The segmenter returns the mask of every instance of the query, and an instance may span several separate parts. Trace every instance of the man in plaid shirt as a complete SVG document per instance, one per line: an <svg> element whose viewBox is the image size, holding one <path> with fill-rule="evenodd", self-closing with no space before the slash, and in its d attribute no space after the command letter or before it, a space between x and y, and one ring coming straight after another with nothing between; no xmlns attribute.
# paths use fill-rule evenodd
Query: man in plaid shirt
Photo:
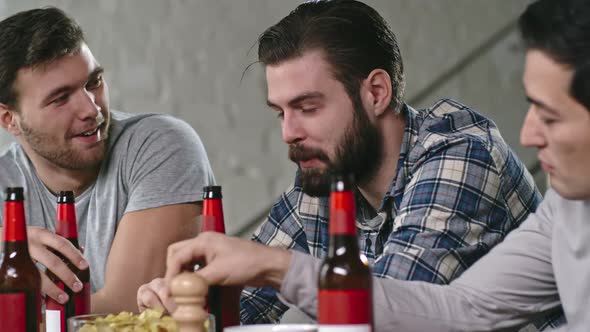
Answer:
<svg viewBox="0 0 590 332"><path fill-rule="evenodd" d="M253 236L253 240L269 246L299 251L321 258L327 252L330 172L353 173L357 182L357 223L360 248L369 260L373 274L377 277L447 284L462 273L521 223L540 203L541 197L525 167L504 141L494 123L466 106L449 99L440 100L428 109L417 111L403 102L404 80L402 60L395 36L381 16L371 7L354 0L319 1L303 3L278 23L265 31L259 38L259 61L265 66L268 91L267 103L280 119L283 139L289 146L289 158L299 166L294 183L275 203L268 219ZM288 308L277 296L276 288L246 288L241 299L241 319L244 324L277 322ZM162 279L141 288L137 299L141 306L167 306L169 299L156 296L165 293ZM213 250L229 250L231 259L239 259L241 265L250 258L242 252L232 251L229 239L205 243L203 238L178 244L177 248L206 246ZM284 272L285 262L270 261L264 263ZM232 266L236 264L225 261L216 268ZM250 273L242 269L234 275Z"/></svg>
<svg viewBox="0 0 590 332"><path fill-rule="evenodd" d="M406 124L394 178L376 209L364 197L360 187L357 193L357 224L360 249L368 257L374 276L447 284L498 243L536 208L541 199L529 173L503 140L493 122L463 105L451 100L441 100L429 109L417 111L404 104L401 112ZM303 170L298 170L293 186L280 197L271 210L268 220L254 234L253 239L263 244L297 250L322 258L328 249L329 196L314 197L305 193L301 179ZM276 322L288 308L276 296L273 288L246 289L242 301L242 319L244 323Z"/></svg>
<svg viewBox="0 0 590 332"><path fill-rule="evenodd" d="M259 61L266 67L267 103L280 119L283 139L289 146L289 158L298 165L294 183L275 203L266 222L254 233L253 240L272 248L217 234L203 234L195 239L175 244L169 248L167 277L178 273L180 265L196 257L207 258L208 265L200 272L202 276L228 285L248 283L256 286L269 285L273 287L245 289L241 303L241 319L244 324L277 322L288 308L276 294L290 266L288 250L302 252L320 258L326 254L328 245L329 179L332 172L354 174L357 181L356 199L357 213L356 217L360 248L368 259L375 277L448 284L484 255L535 210L541 199L530 174L504 141L494 123L466 106L449 99L440 100L428 109L417 111L403 102L404 82L402 59L395 37L382 17L371 7L354 0L320 0L303 3L259 37ZM140 289L138 300L139 305L173 307L166 295L164 282L160 280ZM564 322L562 317L557 313L542 320L541 328ZM294 297L317 302L316 296L300 288ZM302 275L301 280L313 280L314 276Z"/></svg>
<svg viewBox="0 0 590 332"><path fill-rule="evenodd" d="M259 61L265 65L268 90L268 104L277 114L281 122L283 139L289 146L289 158L299 165L294 184L274 205L267 220L253 236L254 240L267 245L301 251L322 258L328 248L328 223L329 173L333 171L353 173L357 180L357 222L360 248L370 261L374 276L447 284L502 240L507 233L518 226L539 204L541 197L525 167L505 142L493 122L469 108L452 100L440 100L427 110L417 111L402 102L404 85L402 60L395 37L382 17L368 6L357 1L312 1L301 5L280 22L266 30L259 38ZM274 288L247 288L242 296L241 315L243 323L277 322L288 308L277 296Z"/></svg>

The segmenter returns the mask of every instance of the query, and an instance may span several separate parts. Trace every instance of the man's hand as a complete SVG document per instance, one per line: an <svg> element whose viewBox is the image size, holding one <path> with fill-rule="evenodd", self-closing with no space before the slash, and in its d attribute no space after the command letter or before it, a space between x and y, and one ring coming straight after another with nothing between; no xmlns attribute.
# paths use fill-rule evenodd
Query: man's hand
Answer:
<svg viewBox="0 0 590 332"><path fill-rule="evenodd" d="M60 279L64 282L64 284L75 292L81 291L83 285L76 276L59 257L48 249L52 249L58 252L80 269L84 269L88 268L88 264L81 252L74 247L70 241L43 228L37 227L27 227L27 234L30 254L33 260L43 265ZM42 292L60 303L65 303L68 299L68 295L60 289L49 279L45 273L42 273Z"/></svg>
<svg viewBox="0 0 590 332"><path fill-rule="evenodd" d="M250 241L212 232L204 232L195 238L176 243L168 247L166 279L169 283L173 277L181 272L184 264L203 259L207 263L203 268L197 271L209 284L224 285L256 286L254 287L270 286L279 289L290 262L291 253L284 249L270 247Z"/></svg>
<svg viewBox="0 0 590 332"><path fill-rule="evenodd" d="M167 286L164 278L156 278L150 282L141 286L138 290L137 297L137 304L140 312L141 312L149 308L156 308L163 309L170 313L176 309L176 306L169 294L169 290Z"/></svg>

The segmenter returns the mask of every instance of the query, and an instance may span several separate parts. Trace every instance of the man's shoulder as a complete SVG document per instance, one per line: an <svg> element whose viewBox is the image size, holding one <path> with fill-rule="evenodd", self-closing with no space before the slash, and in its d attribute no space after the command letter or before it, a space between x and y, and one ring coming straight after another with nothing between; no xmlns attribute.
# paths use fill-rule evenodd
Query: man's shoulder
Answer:
<svg viewBox="0 0 590 332"><path fill-rule="evenodd" d="M151 145L167 145L172 143L177 144L183 143L190 144L196 143L200 145L200 138L193 128L185 121L168 114L150 113L133 114L116 111L111 111L112 123L110 137L112 148L117 149L122 147L126 150L136 150L140 147L145 147Z"/></svg>
<svg viewBox="0 0 590 332"><path fill-rule="evenodd" d="M118 129L124 132L134 130L141 129L141 132L149 134L150 132L159 131L179 130L188 129L193 130L191 126L185 121L169 114L153 113L141 113L135 114L116 111L111 111L114 129Z"/></svg>
<svg viewBox="0 0 590 332"><path fill-rule="evenodd" d="M11 171L11 168L22 167L25 160L26 156L19 143L13 142L0 151L0 166L4 170L2 172Z"/></svg>
<svg viewBox="0 0 590 332"><path fill-rule="evenodd" d="M17 142L13 142L0 152L0 169L3 169L0 173L0 186L4 187L11 186L23 186L27 187L26 183L32 171L25 153Z"/></svg>
<svg viewBox="0 0 590 332"><path fill-rule="evenodd" d="M421 111L421 115L424 119L422 125L424 132L434 136L453 137L463 137L488 139L491 130L495 130L497 127L493 121L471 108L465 105L451 99L441 99L432 106L427 109Z"/></svg>
<svg viewBox="0 0 590 332"><path fill-rule="evenodd" d="M19 147L18 143L14 142L12 142L0 150L0 162L14 162L14 161L16 157L17 151Z"/></svg>
<svg viewBox="0 0 590 332"><path fill-rule="evenodd" d="M421 120L419 126L416 130L418 134L417 143L421 148L427 151L432 149L436 149L447 146L455 146L462 143L475 146L485 149L491 153L494 149L506 150L507 146L496 125L492 120L470 107L451 99L440 99L429 108L418 111L418 116Z"/></svg>

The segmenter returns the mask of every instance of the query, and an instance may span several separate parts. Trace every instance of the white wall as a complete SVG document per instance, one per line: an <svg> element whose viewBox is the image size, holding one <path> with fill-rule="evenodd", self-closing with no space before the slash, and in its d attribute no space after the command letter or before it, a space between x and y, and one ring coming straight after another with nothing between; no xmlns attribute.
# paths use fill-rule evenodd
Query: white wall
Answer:
<svg viewBox="0 0 590 332"><path fill-rule="evenodd" d="M256 60L256 47L252 48L258 35L293 9L300 1L272 0L86 0L74 1L0 0L0 14L3 18L20 10L51 4L60 7L77 19L86 32L88 42L96 57L106 69L106 77L110 86L112 107L129 112L160 112L173 114L187 121L197 130L207 149L219 184L223 185L227 229L234 234L247 222L264 212L281 191L292 181L294 167L287 158L286 147L281 141L278 122L265 105L265 88L262 70L256 65L241 78L246 66ZM515 20L526 4L526 0L373 0L367 2L381 12L397 34L405 63L407 82L407 100L412 100L430 85L481 46L491 44L490 48L458 70L451 71L452 75L422 97L416 106L426 106L441 96L453 97L496 119L508 142L528 164L534 163L534 153L520 148L518 144L518 130L526 110L520 79L523 57L513 25L497 42L488 43L488 39ZM0 136L0 146L6 145L10 138L3 130Z"/></svg>

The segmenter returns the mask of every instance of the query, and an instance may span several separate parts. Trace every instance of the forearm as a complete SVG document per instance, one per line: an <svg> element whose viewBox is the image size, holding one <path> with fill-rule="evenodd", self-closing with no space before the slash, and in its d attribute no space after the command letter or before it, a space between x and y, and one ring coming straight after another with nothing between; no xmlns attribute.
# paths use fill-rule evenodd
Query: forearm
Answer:
<svg viewBox="0 0 590 332"><path fill-rule="evenodd" d="M122 311L134 312L138 311L136 296L138 287L131 287L127 290L115 291L109 291L109 289L105 287L91 295L91 313L118 313Z"/></svg>
<svg viewBox="0 0 590 332"><path fill-rule="evenodd" d="M416 297L416 289L412 286L410 290L409 284L397 281L378 278L373 278L373 303L375 319L375 331L388 331L392 330L409 331L443 331L440 319L448 321L453 317L460 317L464 314L459 310L460 316L453 316L448 313L444 315L438 314L438 323L422 318L426 316L432 317L432 313L425 312L425 308L429 305L427 301L429 297ZM317 297L318 289L316 283L321 261L311 256L294 252L292 258L289 270L285 276L281 290L281 295L289 302L295 305L312 318L316 318L318 305ZM431 285L422 284L427 286L426 292L444 291L442 288L436 288ZM417 286L423 283L413 283Z"/></svg>
<svg viewBox="0 0 590 332"><path fill-rule="evenodd" d="M264 283L269 286L275 288L273 289L279 290L286 274L289 268L291 262L292 256L291 252L280 248L269 248L271 255L266 255L263 263L264 269Z"/></svg>
<svg viewBox="0 0 590 332"><path fill-rule="evenodd" d="M321 260L310 255L295 251L291 251L291 257L288 269L284 276L280 290L281 297L288 302L296 306L310 317L316 319L317 317L317 295L318 291L317 282Z"/></svg>
<svg viewBox="0 0 590 332"><path fill-rule="evenodd" d="M497 285L488 288L483 280L469 288L465 283L457 283L449 285L436 285L423 282L409 282L405 281L374 278L374 303L376 331L388 331L392 330L411 331L514 331L528 324L531 319L548 307L544 304L531 304L526 301L529 296L524 289L519 296L509 296ZM497 287L496 292L489 291Z"/></svg>
<svg viewBox="0 0 590 332"><path fill-rule="evenodd" d="M113 303L108 302L108 296L105 296L104 292L99 291L91 295L91 313L114 313L118 311L113 307ZM134 311L136 310L131 310Z"/></svg>
<svg viewBox="0 0 590 332"><path fill-rule="evenodd" d="M193 237L198 233L197 216L201 214L201 204L190 204L172 205L126 213L120 222L106 263L104 286L92 296L92 312L101 312L138 311L137 302L137 292L140 286L156 278L164 276L166 269L166 255L168 246L175 242Z"/></svg>
<svg viewBox="0 0 590 332"><path fill-rule="evenodd" d="M527 321L521 317L510 320L504 320L513 308L508 308L500 301L490 298L478 296L468 290L453 286L443 286L430 284L422 282L411 282L377 278L373 278L373 304L375 319L375 331L459 331L488 330L511 326L517 326ZM295 305L312 318L316 318L317 308L317 278L321 261L316 258L301 253L293 252L289 269L285 276L281 289L281 295L287 301Z"/></svg>
<svg viewBox="0 0 590 332"><path fill-rule="evenodd" d="M506 239L449 285L442 285L377 278L373 279L374 297L375 325L377 331L448 331L499 330L518 327L539 314L557 308L560 303L551 261L551 224L544 219L532 215L519 228L511 233ZM290 266L284 278L281 293L286 300L296 305L312 317L317 310L317 279L320 263L318 259L299 253L293 252Z"/></svg>

